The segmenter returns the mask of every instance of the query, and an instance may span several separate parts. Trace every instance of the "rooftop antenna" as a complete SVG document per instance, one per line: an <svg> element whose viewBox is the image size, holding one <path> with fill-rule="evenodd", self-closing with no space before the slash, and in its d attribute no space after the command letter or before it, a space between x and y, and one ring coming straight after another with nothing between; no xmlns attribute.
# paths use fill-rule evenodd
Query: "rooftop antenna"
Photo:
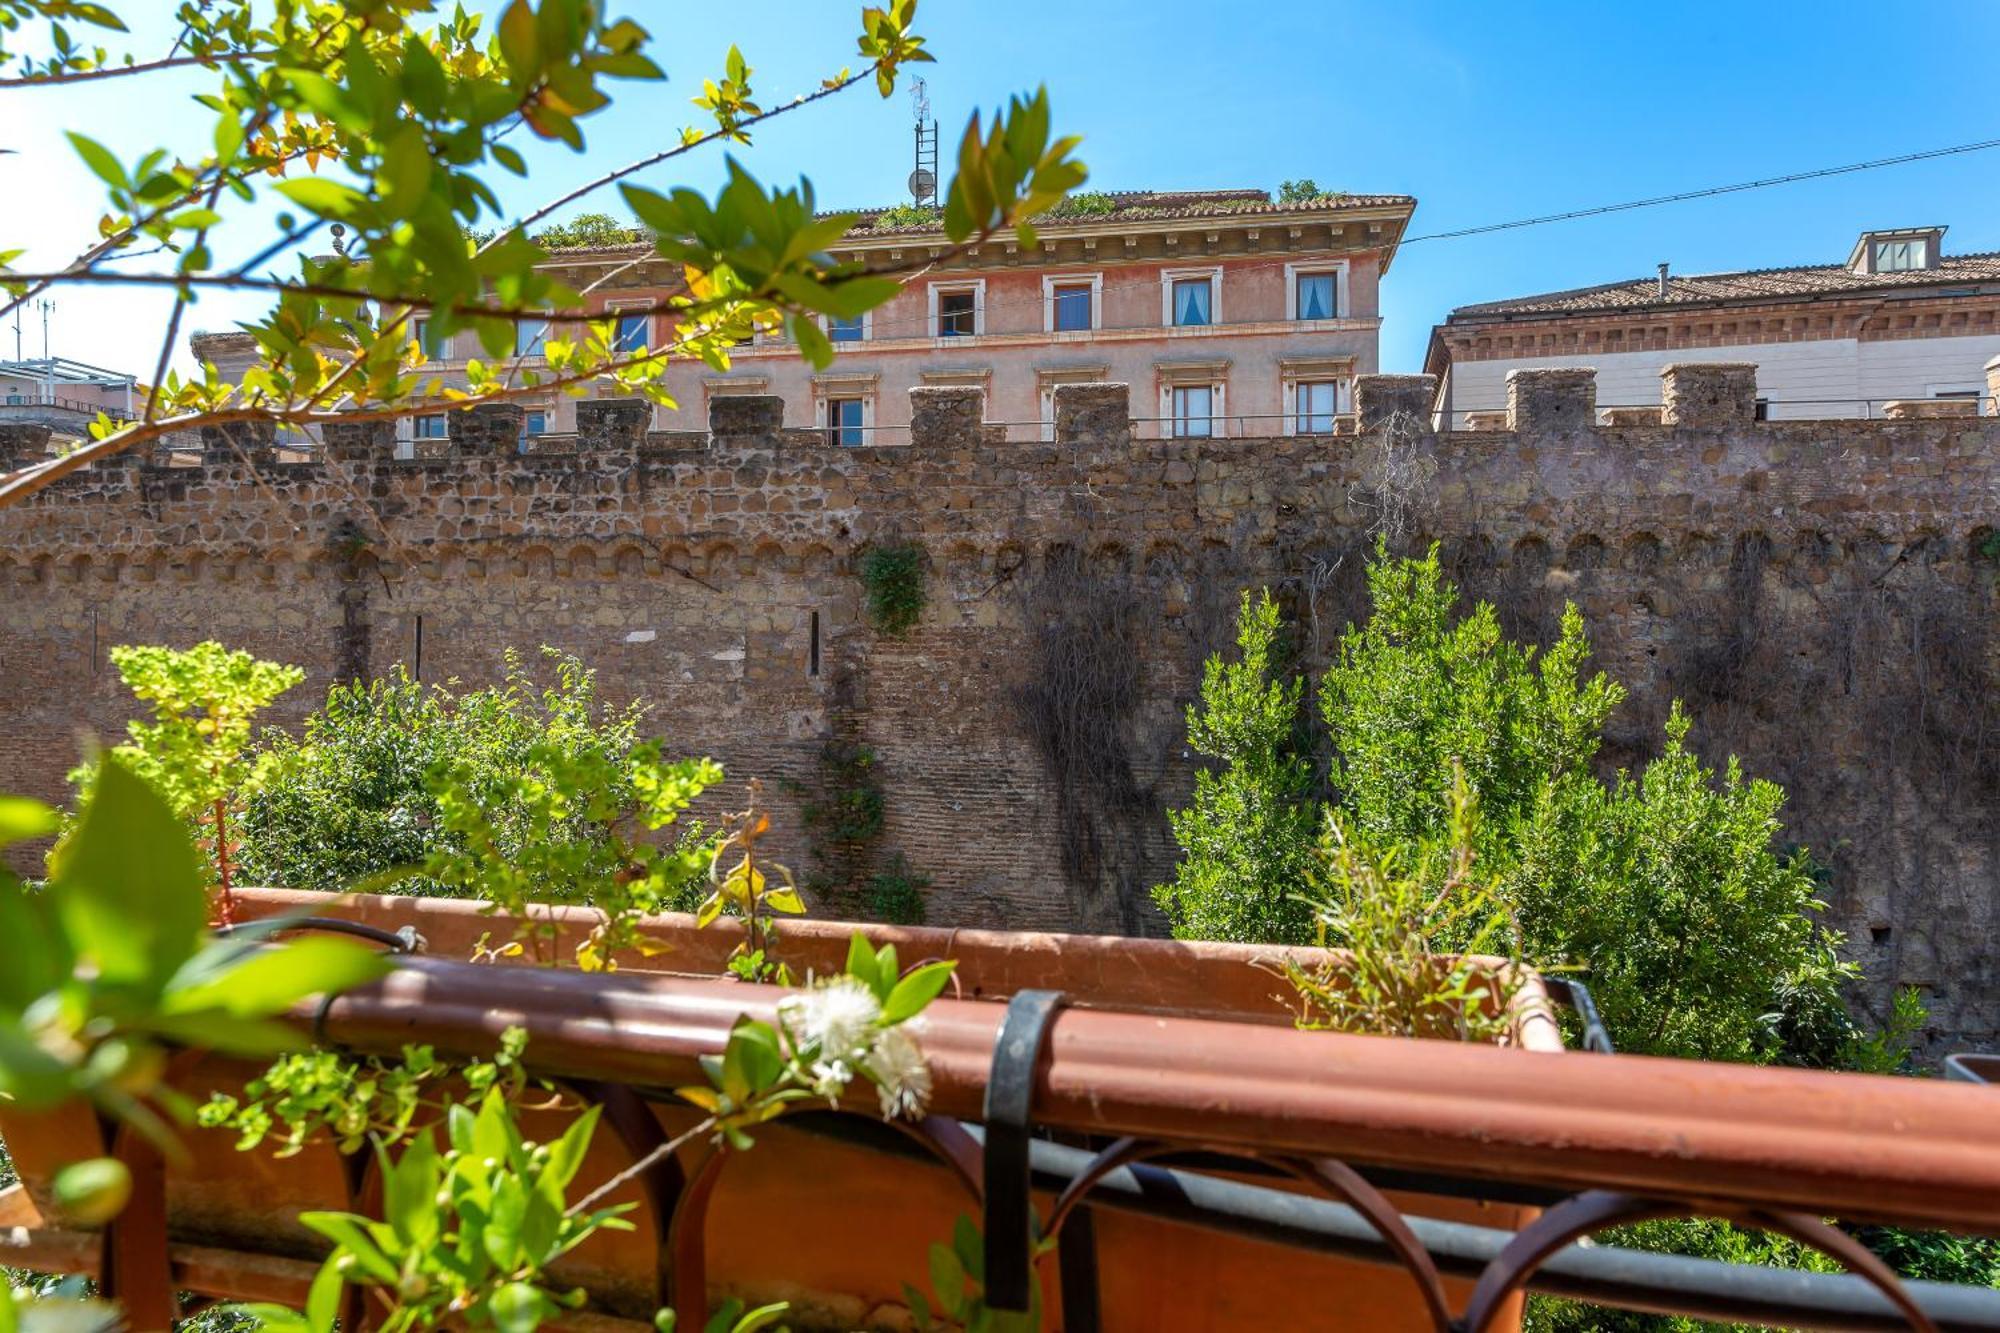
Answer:
<svg viewBox="0 0 2000 1333"><path fill-rule="evenodd" d="M936 204L939 141L937 123L932 117L926 81L920 77L912 79L912 109L914 120L915 153L914 168L908 180L908 186L914 205L921 207Z"/></svg>

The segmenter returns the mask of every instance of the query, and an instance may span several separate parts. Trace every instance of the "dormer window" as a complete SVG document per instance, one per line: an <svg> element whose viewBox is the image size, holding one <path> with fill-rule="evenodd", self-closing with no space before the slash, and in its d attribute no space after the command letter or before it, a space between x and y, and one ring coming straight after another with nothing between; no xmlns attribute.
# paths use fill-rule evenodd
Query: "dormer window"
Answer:
<svg viewBox="0 0 2000 1333"><path fill-rule="evenodd" d="M1879 274L1931 270L1939 267L1943 227L1912 227L1862 232L1849 257L1847 268L1858 274Z"/></svg>
<svg viewBox="0 0 2000 1333"><path fill-rule="evenodd" d="M1921 239L1901 239L1897 240L1879 240L1874 243L1874 271L1879 272L1909 271L1928 268L1928 241Z"/></svg>

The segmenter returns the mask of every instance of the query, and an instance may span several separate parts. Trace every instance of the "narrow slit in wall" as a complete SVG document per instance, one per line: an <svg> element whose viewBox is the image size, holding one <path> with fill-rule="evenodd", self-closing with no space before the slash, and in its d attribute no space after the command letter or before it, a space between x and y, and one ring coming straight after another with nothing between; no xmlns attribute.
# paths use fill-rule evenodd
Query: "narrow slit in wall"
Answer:
<svg viewBox="0 0 2000 1333"><path fill-rule="evenodd" d="M816 609L809 613L808 677L813 678L819 677L821 670L821 631L820 614Z"/></svg>

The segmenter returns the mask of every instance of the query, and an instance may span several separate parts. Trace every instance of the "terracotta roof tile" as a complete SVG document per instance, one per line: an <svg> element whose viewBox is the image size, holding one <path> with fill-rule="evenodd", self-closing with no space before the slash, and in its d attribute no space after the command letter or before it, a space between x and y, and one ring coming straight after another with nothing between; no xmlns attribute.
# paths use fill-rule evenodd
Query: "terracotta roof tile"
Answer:
<svg viewBox="0 0 2000 1333"><path fill-rule="evenodd" d="M1684 305L1818 296L1920 287L2000 281L2000 251L1941 257L1938 268L1869 274L1855 272L1840 263L1700 275L1669 275L1667 294L1662 298L1656 276L1458 307L1451 312L1451 321L1500 315L1531 314L1563 315L1650 307L1667 308Z"/></svg>
<svg viewBox="0 0 2000 1333"><path fill-rule="evenodd" d="M1415 197L1396 194L1334 194L1296 203L1275 203L1263 189L1196 191L1120 191L1103 196L1084 194L1084 198L1108 197L1112 206L1102 212L1066 212L1036 220L1038 231L1110 222L1216 218L1252 215L1290 215L1392 207L1415 207ZM849 234L854 239L891 235L941 233L942 221L933 220L888 226L873 225L891 207L833 210L859 213L859 222ZM554 256L639 250L636 231L634 243L616 246L552 249Z"/></svg>

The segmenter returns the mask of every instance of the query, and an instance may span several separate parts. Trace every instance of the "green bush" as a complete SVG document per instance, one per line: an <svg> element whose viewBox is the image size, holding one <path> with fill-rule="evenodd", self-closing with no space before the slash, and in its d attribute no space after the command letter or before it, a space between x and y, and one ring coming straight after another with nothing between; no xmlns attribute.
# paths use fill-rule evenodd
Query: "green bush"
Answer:
<svg viewBox="0 0 2000 1333"><path fill-rule="evenodd" d="M1168 816L1183 855L1172 883L1158 886L1153 894L1179 938L1303 944L1313 937L1314 913L1300 896L1308 880L1322 818L1314 793L1313 765L1303 749L1301 730L1302 681L1284 676L1277 663L1283 616L1268 592L1243 596L1238 617L1237 660L1208 659L1198 705L1188 708L1189 745L1213 764L1197 771L1191 805Z"/></svg>
<svg viewBox="0 0 2000 1333"><path fill-rule="evenodd" d="M619 766L638 749L642 704L613 709L599 703L594 673L572 656L544 650L555 671L554 684L539 685L509 652L506 685L466 692L415 681L401 668L390 678L333 687L323 707L306 719L300 736L270 730L261 739L257 782L244 814L241 859L244 881L336 892L386 872L420 866L436 853L465 853L465 838L451 830L438 801L446 769L464 801L485 812L502 859L510 859L546 827L541 813L518 799L517 785L591 760ZM578 809L555 820L556 841L601 840L588 812ZM420 874L399 881L398 890L436 896L462 896L479 891ZM683 909L700 896L692 884L673 901Z"/></svg>
<svg viewBox="0 0 2000 1333"><path fill-rule="evenodd" d="M1314 777L1325 772L1333 814L1375 849L1449 845L1454 772L1462 773L1481 812L1477 860L1519 922L1527 962L1537 966L1579 965L1621 1050L1746 1061L1783 1058L1783 1033L1823 1027L1852 971L1833 956L1840 937L1815 925L1817 885L1808 858L1774 850L1783 791L1769 783L1745 780L1733 760L1719 777L1685 749L1687 721L1676 709L1662 754L1638 773L1606 784L1592 773L1604 723L1624 693L1604 675L1586 673L1590 649L1580 615L1569 607L1556 642L1546 653L1506 640L1489 605L1462 614L1435 557L1393 560L1380 550L1368 570L1371 615L1346 631L1317 691L1326 747L1317 757L1301 742L1304 684L1273 664L1283 619L1268 594L1242 603L1237 662L1210 659L1189 731L1191 747L1216 764L1197 775L1192 803L1169 817L1186 858L1156 896L1181 937L1284 943L1305 942L1310 919L1296 897L1311 875L1313 835L1325 819Z"/></svg>

